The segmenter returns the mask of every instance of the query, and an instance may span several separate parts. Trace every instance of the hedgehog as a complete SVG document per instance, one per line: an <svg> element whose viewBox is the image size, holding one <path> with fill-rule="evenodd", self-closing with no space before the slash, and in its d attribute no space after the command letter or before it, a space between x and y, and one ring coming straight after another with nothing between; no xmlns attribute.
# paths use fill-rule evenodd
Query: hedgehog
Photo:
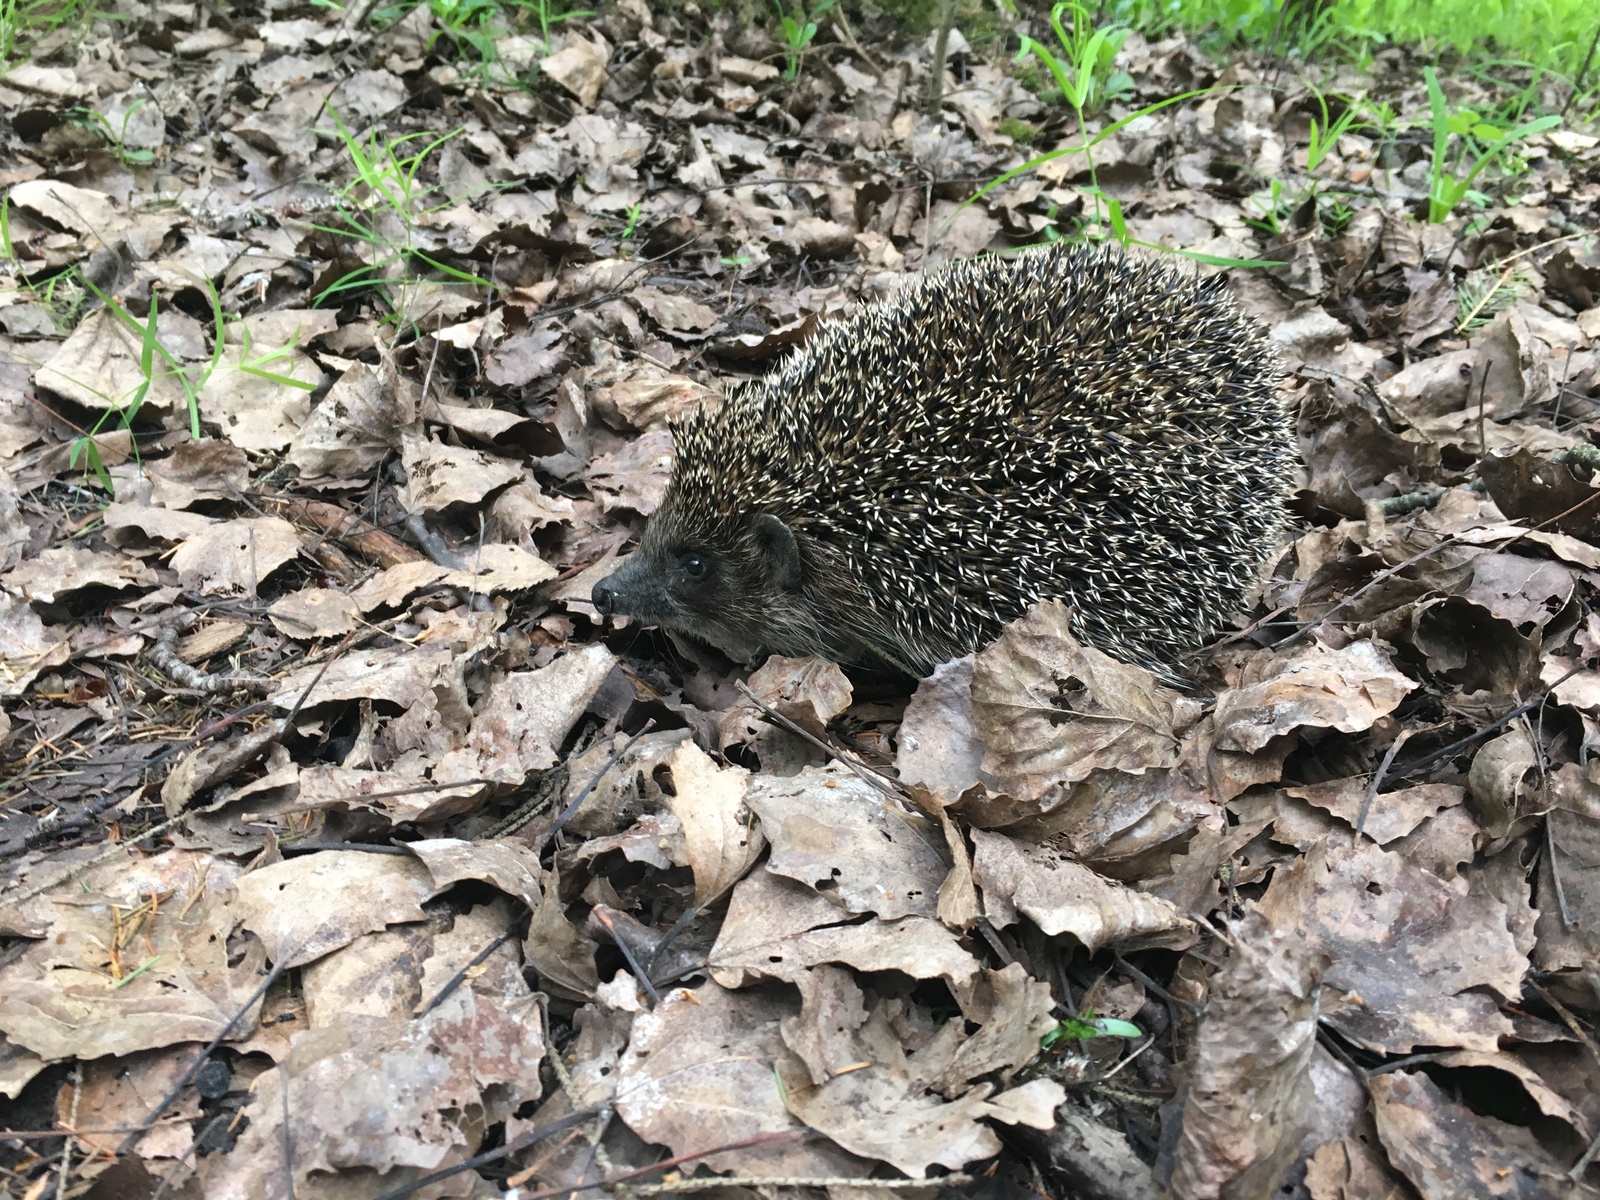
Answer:
<svg viewBox="0 0 1600 1200"><path fill-rule="evenodd" d="M892 297L827 324L773 374L732 386L719 408L691 413L671 426L677 458L667 491L633 554L592 589L601 616L623 615L708 644L740 663L777 653L926 675L938 664L980 649L1038 600L1064 601L1082 642L1176 682L1193 673L1181 664L1237 610L1287 520L1286 502L1298 458L1280 386L1283 371L1262 330L1234 306L1221 275L1203 279L1171 263L1113 246L1060 245L962 261L904 284Z"/></svg>

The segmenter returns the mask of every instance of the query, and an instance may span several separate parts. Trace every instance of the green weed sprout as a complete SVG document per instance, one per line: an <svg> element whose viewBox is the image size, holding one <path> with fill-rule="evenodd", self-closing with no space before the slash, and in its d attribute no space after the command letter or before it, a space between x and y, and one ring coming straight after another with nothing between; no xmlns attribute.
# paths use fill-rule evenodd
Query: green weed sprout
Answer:
<svg viewBox="0 0 1600 1200"><path fill-rule="evenodd" d="M1481 120L1469 109L1451 111L1434 69L1430 66L1424 71L1430 100L1433 138L1429 175L1429 223L1443 223L1464 198L1482 203L1484 198L1471 187L1480 172L1493 161L1509 152L1519 141L1562 124L1559 116L1547 115L1509 129ZM1458 149L1452 160L1449 151L1452 135L1457 139Z"/></svg>
<svg viewBox="0 0 1600 1200"><path fill-rule="evenodd" d="M1048 46L1024 34L1015 62L1019 65L1035 56L1049 71L1075 115L1090 176L1090 194L1094 199L1096 224L1109 223L1118 240L1125 238L1120 202L1100 190L1091 147L1108 134L1103 133L1091 141L1087 137L1085 112L1104 103L1108 89L1109 69L1128 31L1117 27L1093 28L1092 16L1086 6L1076 0L1062 0L1051 9L1050 22L1062 54L1057 55ZM1070 28L1062 23L1065 14L1071 14Z"/></svg>
<svg viewBox="0 0 1600 1200"><path fill-rule="evenodd" d="M382 141L374 128L364 138L351 131L330 107L338 135L355 170L356 178L338 193L335 208L342 223L338 226L312 224L312 228L342 238L352 238L372 248L373 259L329 284L312 299L317 307L351 292L409 282L395 278L390 270L415 258L453 283L491 287L489 280L455 269L415 249L411 239L416 218L447 205L425 205L426 189L417 178L425 162L438 147L461 133L459 129L429 140L418 150L412 144L429 136L420 132ZM397 221L404 232L400 239L393 238L379 228L385 213Z"/></svg>
<svg viewBox="0 0 1600 1200"><path fill-rule="evenodd" d="M29 44L61 27L87 18L93 10L89 0L0 0L0 73L11 66Z"/></svg>
<svg viewBox="0 0 1600 1200"><path fill-rule="evenodd" d="M1360 123L1359 111L1354 103L1348 103L1338 119L1331 119L1326 99L1320 90L1312 88L1321 113L1321 123L1314 116L1310 122L1307 156L1307 172L1314 172L1340 138Z"/></svg>
<svg viewBox="0 0 1600 1200"><path fill-rule="evenodd" d="M496 40L510 31L508 11L526 15L538 24L542 44L548 49L552 27L566 21L595 16L594 10L562 10L556 0L427 0L427 7L442 33L447 34L461 47L468 49L477 57L484 73L501 62ZM402 2L381 4L372 10L371 20L381 28L401 18L416 5Z"/></svg>
<svg viewBox="0 0 1600 1200"><path fill-rule="evenodd" d="M786 45L785 52L786 65L782 77L793 82L798 77L802 53L813 41L818 31L817 20L835 5L836 0L822 0L807 14L802 0L796 0L798 19L784 12L778 0L773 0L780 22Z"/></svg>
<svg viewBox="0 0 1600 1200"><path fill-rule="evenodd" d="M1041 1038L1040 1049L1047 1051L1064 1041L1111 1036L1134 1039L1144 1036L1142 1031L1132 1023L1110 1018L1096 1018L1092 1010L1085 1010L1081 1017L1070 1017L1060 1020L1056 1026Z"/></svg>
<svg viewBox="0 0 1600 1200"><path fill-rule="evenodd" d="M1124 245L1135 245L1179 255L1204 264L1222 267L1280 266L1268 260L1243 260L1160 246L1130 238L1120 202L1100 189L1092 148L1139 118L1209 93L1211 89L1197 89L1164 99L1121 117L1091 136L1085 126L1085 112L1108 96L1115 77L1105 74L1127 32L1114 29L1093 30L1090 11L1078 0L1063 0L1052 8L1051 23L1062 53L1058 55L1038 40L1024 36L1016 61L1020 65L1033 56L1045 64L1077 118L1080 143L1057 148L1034 157L994 179L957 206L937 232L940 237L964 209L997 188L1064 155L1083 154L1091 178L1087 192L1096 203L1092 228L1079 236L1098 239L1108 236ZM1065 13L1072 17L1070 33L1063 21Z"/></svg>
<svg viewBox="0 0 1600 1200"><path fill-rule="evenodd" d="M176 377L184 393L191 437L201 438L199 394L222 364L229 318L222 309L220 295L210 281L203 281L212 309L212 355L196 381L161 343L158 334L159 290L152 288L148 312L143 320L136 317L120 301L104 292L91 280L83 276L83 284L101 300L110 314L125 328L140 337L139 382L126 398L102 396L110 406L89 431L74 440L69 449L69 466L77 466L81 460L106 491L114 495L113 482L101 458L96 437L113 418L132 435L133 425L157 378ZM275 365L291 356L291 346L298 343L298 332L287 346L252 355L248 326L241 323L242 347L235 369L278 385L304 391L315 391L316 384L273 369Z"/></svg>
<svg viewBox="0 0 1600 1200"><path fill-rule="evenodd" d="M68 119L89 128L97 130L106 140L118 159L126 165L147 165L154 161L155 154L147 149L129 149L125 142L128 123L136 112L150 101L145 98L139 98L122 114L121 129L116 129L105 115L95 110L84 108L73 109L66 114Z"/></svg>

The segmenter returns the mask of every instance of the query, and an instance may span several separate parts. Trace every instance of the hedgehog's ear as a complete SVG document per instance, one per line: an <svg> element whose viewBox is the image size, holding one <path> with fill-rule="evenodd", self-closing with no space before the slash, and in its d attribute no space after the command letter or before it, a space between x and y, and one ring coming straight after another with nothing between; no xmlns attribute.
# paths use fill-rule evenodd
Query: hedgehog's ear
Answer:
<svg viewBox="0 0 1600 1200"><path fill-rule="evenodd" d="M753 525L754 533L763 550L772 584L783 590L794 590L799 588L802 578L802 565L799 547L794 534L787 524L776 516L768 513L756 514Z"/></svg>

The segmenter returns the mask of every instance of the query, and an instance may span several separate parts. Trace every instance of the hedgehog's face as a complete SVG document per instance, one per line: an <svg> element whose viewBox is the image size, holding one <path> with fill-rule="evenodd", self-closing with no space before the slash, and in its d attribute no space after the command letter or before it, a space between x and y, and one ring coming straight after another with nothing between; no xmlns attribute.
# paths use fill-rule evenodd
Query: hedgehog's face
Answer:
<svg viewBox="0 0 1600 1200"><path fill-rule="evenodd" d="M781 645L771 635L786 624L785 615L796 606L803 570L799 546L788 525L767 513L701 523L687 520L671 494L646 527L639 549L593 588L592 601L601 614L626 616L704 641L741 662Z"/></svg>

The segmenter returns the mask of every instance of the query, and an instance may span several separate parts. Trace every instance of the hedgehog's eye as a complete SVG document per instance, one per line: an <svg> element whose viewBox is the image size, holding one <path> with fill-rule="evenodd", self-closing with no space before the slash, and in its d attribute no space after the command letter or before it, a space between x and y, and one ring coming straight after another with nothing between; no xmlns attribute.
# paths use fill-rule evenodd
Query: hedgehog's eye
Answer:
<svg viewBox="0 0 1600 1200"><path fill-rule="evenodd" d="M703 580L710 574L711 568L710 560L704 556L696 553L686 553L680 559L680 566L684 573L692 580Z"/></svg>

